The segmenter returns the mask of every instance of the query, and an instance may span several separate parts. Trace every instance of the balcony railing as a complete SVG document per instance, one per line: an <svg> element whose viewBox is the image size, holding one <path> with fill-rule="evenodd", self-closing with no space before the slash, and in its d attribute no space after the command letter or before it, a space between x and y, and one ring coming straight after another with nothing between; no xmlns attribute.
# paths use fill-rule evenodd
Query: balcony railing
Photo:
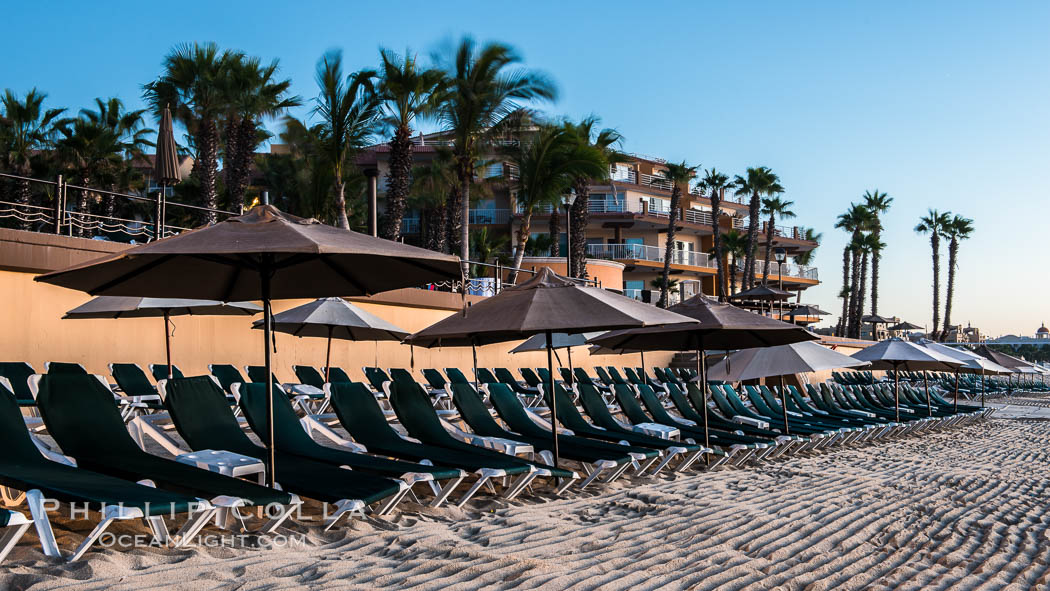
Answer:
<svg viewBox="0 0 1050 591"><path fill-rule="evenodd" d="M662 247L638 244L622 244L592 244L587 246L588 257L594 258L616 260L643 260L663 263L666 250ZM671 263L676 264L700 267L711 267L710 258L706 253L687 250L673 249Z"/></svg>
<svg viewBox="0 0 1050 591"><path fill-rule="evenodd" d="M782 274L786 277L792 277L819 280L818 268L790 263L782 264ZM755 262L756 275L760 275L764 267L765 261L757 258ZM778 272L778 265L774 260L770 264L770 275L773 276ZM736 266L739 271L743 271L744 263L743 259L736 260Z"/></svg>
<svg viewBox="0 0 1050 591"><path fill-rule="evenodd" d="M471 209L469 212L469 224L505 224L509 222L510 216L510 209Z"/></svg>
<svg viewBox="0 0 1050 591"><path fill-rule="evenodd" d="M419 234L421 229L420 224L420 218L416 217L406 217L402 219L401 230L401 234Z"/></svg>

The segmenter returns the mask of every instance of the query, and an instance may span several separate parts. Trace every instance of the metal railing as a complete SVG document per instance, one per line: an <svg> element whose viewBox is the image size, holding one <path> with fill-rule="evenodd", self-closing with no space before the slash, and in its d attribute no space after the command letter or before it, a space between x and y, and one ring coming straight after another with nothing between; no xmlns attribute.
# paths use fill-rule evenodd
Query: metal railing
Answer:
<svg viewBox="0 0 1050 591"><path fill-rule="evenodd" d="M469 212L469 224L507 224L510 219L510 209L471 209Z"/></svg>
<svg viewBox="0 0 1050 591"><path fill-rule="evenodd" d="M782 274L786 277L792 277L819 280L818 270L816 267L800 265L792 263L784 263L782 266ZM765 260L756 258L755 263L756 275L761 275L762 269L764 268ZM770 276L775 276L781 266L775 261L770 261ZM735 264L739 272L744 269L744 259L738 259Z"/></svg>
<svg viewBox="0 0 1050 591"><path fill-rule="evenodd" d="M29 193L24 200L0 200L0 225L24 230L122 242L145 242L162 237L176 234L189 228L167 223L167 205L184 210L175 217L192 222L195 215L208 212L223 216L239 215L239 213L174 202L162 197L159 191L155 197L115 192L103 189L71 184L60 175L53 181L5 173L0 173L0 183L7 183L7 194L14 196Z"/></svg>
<svg viewBox="0 0 1050 591"><path fill-rule="evenodd" d="M423 289L456 293L464 293L468 295L489 296L495 295L507 288L528 280L530 276L540 272L536 269L516 268L499 263L492 263L473 261L464 261L470 264L472 278L468 278L464 281L457 280L426 284ZM602 288L601 282L596 279L572 279L577 283L588 286ZM518 279L516 283L510 282L506 276L512 271L517 271Z"/></svg>
<svg viewBox="0 0 1050 591"><path fill-rule="evenodd" d="M648 245L620 243L622 244L593 244L587 245L587 256L593 258L612 260L641 260L657 262L664 262L666 248ZM705 253L695 251L679 249L673 249L671 253L671 263L676 264L699 267L712 267L709 256Z"/></svg>
<svg viewBox="0 0 1050 591"><path fill-rule="evenodd" d="M402 219L401 228L401 234L418 234L421 230L421 221L419 217L406 217Z"/></svg>

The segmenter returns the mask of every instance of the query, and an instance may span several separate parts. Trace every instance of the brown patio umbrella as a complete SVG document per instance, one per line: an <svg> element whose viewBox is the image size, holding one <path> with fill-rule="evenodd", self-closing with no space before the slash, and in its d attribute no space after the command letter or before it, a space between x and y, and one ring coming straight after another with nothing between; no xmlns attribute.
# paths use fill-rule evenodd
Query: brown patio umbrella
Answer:
<svg viewBox="0 0 1050 591"><path fill-rule="evenodd" d="M893 370L895 380L895 396L896 420L900 422L899 401L899 371L924 371L930 370L941 371L951 371L963 364L960 360L944 355L938 352L898 338L891 338L877 343L853 354L852 358L871 363L870 370ZM926 391L928 414L932 415L928 386Z"/></svg>
<svg viewBox="0 0 1050 591"><path fill-rule="evenodd" d="M174 137L171 110L166 106L162 115L158 132L153 174L156 182L162 187L157 202L155 214L155 239L163 238L164 228L164 220L166 216L166 190L168 186L176 184L181 181L178 162L177 147Z"/></svg>
<svg viewBox="0 0 1050 591"><path fill-rule="evenodd" d="M172 376L171 335L168 329L170 317L187 315L200 316L210 316L233 315L252 316L262 312L262 307L250 302L237 302L225 303L220 301L171 298L136 297L124 296L99 296L66 313L62 319L107 319L160 317L164 318L166 358L169 380Z"/></svg>
<svg viewBox="0 0 1050 591"><path fill-rule="evenodd" d="M557 418L554 408L555 395L552 353L554 332L577 333L674 323L693 322L688 318L599 288L582 285L578 282L555 274L548 268L543 268L530 280L471 306L407 338L406 342L424 347L481 345L522 339L538 334L545 335L550 383L553 447L556 465L558 461Z"/></svg>
<svg viewBox="0 0 1050 591"><path fill-rule="evenodd" d="M616 331L598 337L589 342L611 349L695 351L697 356L697 371L704 402L702 411L704 419L705 445L710 446L707 413L706 365L704 361L704 352L709 349L730 350L783 345L812 340L820 340L818 336L801 327L747 311L727 303L721 303L701 293L668 309L699 322L695 323Z"/></svg>
<svg viewBox="0 0 1050 591"><path fill-rule="evenodd" d="M461 278L459 258L325 225L318 221L291 216L270 205L260 205L241 216L133 248L66 269L38 276L36 280L98 295L197 298L225 301L262 300L264 316L264 359L267 374L271 373L271 347L272 317L271 300L331 296L364 295L434 282ZM272 380L267 380L268 414L271 423L269 468L270 484L274 485L274 448L272 411Z"/></svg>

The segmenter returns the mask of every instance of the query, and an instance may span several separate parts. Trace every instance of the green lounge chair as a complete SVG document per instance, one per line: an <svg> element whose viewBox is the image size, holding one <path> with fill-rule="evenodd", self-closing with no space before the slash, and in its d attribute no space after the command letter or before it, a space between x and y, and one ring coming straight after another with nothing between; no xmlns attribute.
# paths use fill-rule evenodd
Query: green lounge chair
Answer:
<svg viewBox="0 0 1050 591"><path fill-rule="evenodd" d="M69 362L45 362L45 372L49 374L71 374L86 375L88 372L81 364Z"/></svg>
<svg viewBox="0 0 1050 591"><path fill-rule="evenodd" d="M612 387L615 383L615 382L611 377L604 367L599 366L595 366L594 369L599 378L604 385L608 387Z"/></svg>
<svg viewBox="0 0 1050 591"><path fill-rule="evenodd" d="M286 383L282 384L272 372L270 376L273 382L274 391L283 392L298 406L307 414L324 412L327 407L327 400L322 388L309 385ZM247 365L245 370L252 383L265 384L266 371L264 366L257 366Z"/></svg>
<svg viewBox="0 0 1050 591"><path fill-rule="evenodd" d="M2 535L0 535L0 563L1 565L26 532L33 523L21 513L4 509L0 509L0 528L2 528Z"/></svg>
<svg viewBox="0 0 1050 591"><path fill-rule="evenodd" d="M478 379L479 384L486 384L499 383L499 381L493 373L493 372L486 368L478 368L477 372L476 372Z"/></svg>
<svg viewBox="0 0 1050 591"><path fill-rule="evenodd" d="M543 433L543 429L533 423L534 429L527 429L528 432L512 432L505 429L496 422L478 392L470 384L452 384L453 400L461 416L475 434L485 437L491 437L524 442L548 454L553 454L553 438L549 432ZM582 490L600 475L608 470L612 472L605 481L610 482L621 476L632 463L632 458L626 454L624 450L619 450L615 453L590 447L584 439L560 435L558 440L560 456L583 463L589 476L579 485ZM499 390L501 396L513 398L515 404L519 403L506 384L494 383L483 386L491 393ZM553 463L553 455L547 455L548 464Z"/></svg>
<svg viewBox="0 0 1050 591"><path fill-rule="evenodd" d="M150 364L149 369L151 374L156 381L164 379L168 379L168 366L165 364ZM172 377L177 378L181 378L185 377L182 371L176 365L172 365L171 369Z"/></svg>
<svg viewBox="0 0 1050 591"><path fill-rule="evenodd" d="M44 554L56 558L62 556L50 523L46 506L52 502L71 503L101 512L103 518L68 559L73 562L81 558L115 520L146 519L158 542L165 543L171 540L162 517L183 514L191 516L174 539L176 547L186 545L217 511L207 501L186 495L160 490L47 459L36 446L24 424L20 409L13 398L0 395L0 446L4 451L0 456L0 485L24 491Z"/></svg>
<svg viewBox="0 0 1050 591"><path fill-rule="evenodd" d="M390 377L386 372L379 368L373 367L365 367L363 370L365 376L369 383L376 392L383 393L385 394L385 388L384 384L391 381Z"/></svg>
<svg viewBox="0 0 1050 591"><path fill-rule="evenodd" d="M208 367L209 373L216 378L224 391L231 396L233 395L232 386L236 383L246 383L247 381L236 367L231 364L210 364Z"/></svg>
<svg viewBox="0 0 1050 591"><path fill-rule="evenodd" d="M283 452L338 466L347 466L352 470L400 479L411 485L424 482L430 485L436 480L450 481L444 490L435 487L436 498L431 506L440 506L466 475L458 469L449 469L388 459L327 447L318 443L307 433L288 399L275 393L274 400L275 436ZM269 442L265 386L260 384L248 384L240 388L240 405L250 427L265 444Z"/></svg>
<svg viewBox="0 0 1050 591"><path fill-rule="evenodd" d="M542 400L538 389L530 386L521 384L511 373L508 368L494 368L494 372L499 382L505 384L526 403L530 406L534 406Z"/></svg>
<svg viewBox="0 0 1050 591"><path fill-rule="evenodd" d="M469 381L462 371L457 368L444 368L445 374L451 384L471 384L470 379Z"/></svg>
<svg viewBox="0 0 1050 591"><path fill-rule="evenodd" d="M538 389L541 387L542 381L538 375L530 368L520 368L519 372L522 377L530 388Z"/></svg>
<svg viewBox="0 0 1050 591"><path fill-rule="evenodd" d="M344 370L338 367L331 367L329 370L329 382L341 382L348 383L353 381Z"/></svg>
<svg viewBox="0 0 1050 591"><path fill-rule="evenodd" d="M0 377L7 378L19 406L35 406L35 399L30 391L28 384L28 379L37 372L27 363L21 362L0 362Z"/></svg>
<svg viewBox="0 0 1050 591"><path fill-rule="evenodd" d="M276 455L276 481L288 492L335 505L333 513L326 510L327 522L324 529L330 529L344 515L364 509L374 503L378 504L373 512L378 515L388 514L408 492L409 487L405 482L339 468L282 451L279 440ZM268 450L252 442L242 430L227 402L221 388L206 376L169 380L162 386L165 402L177 430L184 441L194 450L223 450L263 460L268 458Z"/></svg>
<svg viewBox="0 0 1050 591"><path fill-rule="evenodd" d="M75 459L79 467L126 480L136 481L149 480L164 490L210 499L213 505L229 508L244 505L266 506L274 503L288 508L280 518L267 524L265 532L273 532L300 502L287 493L223 475L148 453L138 446L127 431L109 390L94 375L46 374L29 383L38 387L37 403L49 434L65 454Z"/></svg>
<svg viewBox="0 0 1050 591"><path fill-rule="evenodd" d="M125 397L129 397L133 403L139 403L152 410L158 410L163 408L158 394L155 387L144 372L137 364L129 363L113 363L109 365L110 374Z"/></svg>
<svg viewBox="0 0 1050 591"><path fill-rule="evenodd" d="M430 368L424 368L421 372L429 387L435 390L444 391L447 384L448 383L444 376L436 369Z"/></svg>
<svg viewBox="0 0 1050 591"><path fill-rule="evenodd" d="M332 405L342 427L359 443L371 452L418 462L429 462L439 465L464 469L477 474L477 480L455 505L462 506L491 479L512 475L522 475L518 478L533 477L533 467L517 462L505 461L478 454L473 449L468 452L449 449L408 440L391 427L377 401L367 387L358 382L332 383L328 387ZM517 496L522 488L512 487L503 494Z"/></svg>
<svg viewBox="0 0 1050 591"><path fill-rule="evenodd" d="M293 365L292 369L300 383L323 389L325 382L324 375L312 366L297 365Z"/></svg>

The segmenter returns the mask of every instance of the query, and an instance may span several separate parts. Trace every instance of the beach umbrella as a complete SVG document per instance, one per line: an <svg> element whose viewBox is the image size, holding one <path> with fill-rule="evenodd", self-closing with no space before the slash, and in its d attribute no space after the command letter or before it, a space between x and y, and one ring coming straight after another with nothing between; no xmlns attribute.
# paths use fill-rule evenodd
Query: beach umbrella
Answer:
<svg viewBox="0 0 1050 591"><path fill-rule="evenodd" d="M584 285L577 281L557 275L548 268L542 268L534 277L519 285L506 289L408 337L405 342L425 347L482 345L522 339L540 334L544 336L550 382L552 434L555 465L558 461L557 419L554 403L556 397L553 369L553 336L555 332L578 333L692 321L688 318L597 287Z"/></svg>
<svg viewBox="0 0 1050 591"><path fill-rule="evenodd" d="M852 355L853 359L871 362L870 370L890 370L894 371L896 420L900 421L899 404L899 371L924 371L924 377L927 370L944 371L952 371L962 363L958 360L921 346L898 338L891 338L872 345ZM926 395L929 416L932 416L932 407L927 384Z"/></svg>
<svg viewBox="0 0 1050 591"><path fill-rule="evenodd" d="M918 339L917 343L927 348L962 362L960 366L955 369L955 380L954 407L957 412L959 388L959 373L965 373L980 374L982 382L982 408L983 406L983 387L985 374L1011 374L1011 370L977 354L965 350L954 348L926 339Z"/></svg>
<svg viewBox="0 0 1050 591"><path fill-rule="evenodd" d="M264 317L264 367L271 374L272 299L363 295L461 278L459 258L322 224L316 220L291 216L270 205L259 205L246 214L54 272L38 276L34 280L100 295L197 298L225 301L262 300ZM275 483L275 441L273 433L272 380L267 380L268 419L270 424L268 470L271 487Z"/></svg>
<svg viewBox="0 0 1050 591"><path fill-rule="evenodd" d="M329 382L329 369L331 365L331 343L333 339L353 341L400 341L410 333L338 297L327 297L316 300L274 315L272 326L274 331L285 333L300 337L316 337L327 338L324 380ZM265 329L265 321L261 319L254 322L252 328L257 329Z"/></svg>
<svg viewBox="0 0 1050 591"><path fill-rule="evenodd" d="M783 375L847 368L867 366L867 362L857 360L827 348L813 341L805 341L797 343L772 347L745 349L729 354L727 364L715 364L708 374L708 379L735 382L776 376L780 376L780 395L784 418L785 434L790 434L783 380Z"/></svg>
<svg viewBox="0 0 1050 591"><path fill-rule="evenodd" d="M602 332L574 333L552 333L552 349L566 349L571 382L574 378L573 374L572 355L571 351L573 347L586 346L588 339L597 336ZM546 349L546 334L537 334L530 337L510 351L510 353L517 353L541 351Z"/></svg>
<svg viewBox="0 0 1050 591"><path fill-rule="evenodd" d="M181 181L178 162L177 147L174 136L171 112L166 105L161 118L157 137L156 150L153 174L155 182L162 186L157 202L155 214L155 240L163 237L166 214L166 190L168 186L176 184Z"/></svg>
<svg viewBox="0 0 1050 591"><path fill-rule="evenodd" d="M233 315L252 316L262 312L262 307L251 302L236 302L228 303L212 300L123 296L99 296L67 312L62 319L106 319L155 317L164 319L164 327L166 358L168 377L172 377L171 333L169 329L170 318L174 316L229 316Z"/></svg>
<svg viewBox="0 0 1050 591"><path fill-rule="evenodd" d="M916 330L925 328L909 322L903 321L888 328L888 330L893 331L899 331Z"/></svg>
<svg viewBox="0 0 1050 591"><path fill-rule="evenodd" d="M736 301L750 300L759 300L763 301L770 300L786 300L795 296L792 292L775 288L765 285L759 285L752 288L737 293L729 298Z"/></svg>
<svg viewBox="0 0 1050 591"><path fill-rule="evenodd" d="M818 336L801 327L747 311L727 303L721 303L702 294L698 295L673 306L667 310L693 319L693 323L614 331L590 340L594 344L611 349L695 351L697 360L697 372L704 403L702 411L704 419L705 445L710 447L707 411L707 381L704 354L707 349L728 350L775 346L820 339Z"/></svg>
<svg viewBox="0 0 1050 591"><path fill-rule="evenodd" d="M796 306L789 311L787 315L794 324L794 319L798 316L815 316L830 315L830 313L822 310L818 306L806 304L802 304Z"/></svg>

